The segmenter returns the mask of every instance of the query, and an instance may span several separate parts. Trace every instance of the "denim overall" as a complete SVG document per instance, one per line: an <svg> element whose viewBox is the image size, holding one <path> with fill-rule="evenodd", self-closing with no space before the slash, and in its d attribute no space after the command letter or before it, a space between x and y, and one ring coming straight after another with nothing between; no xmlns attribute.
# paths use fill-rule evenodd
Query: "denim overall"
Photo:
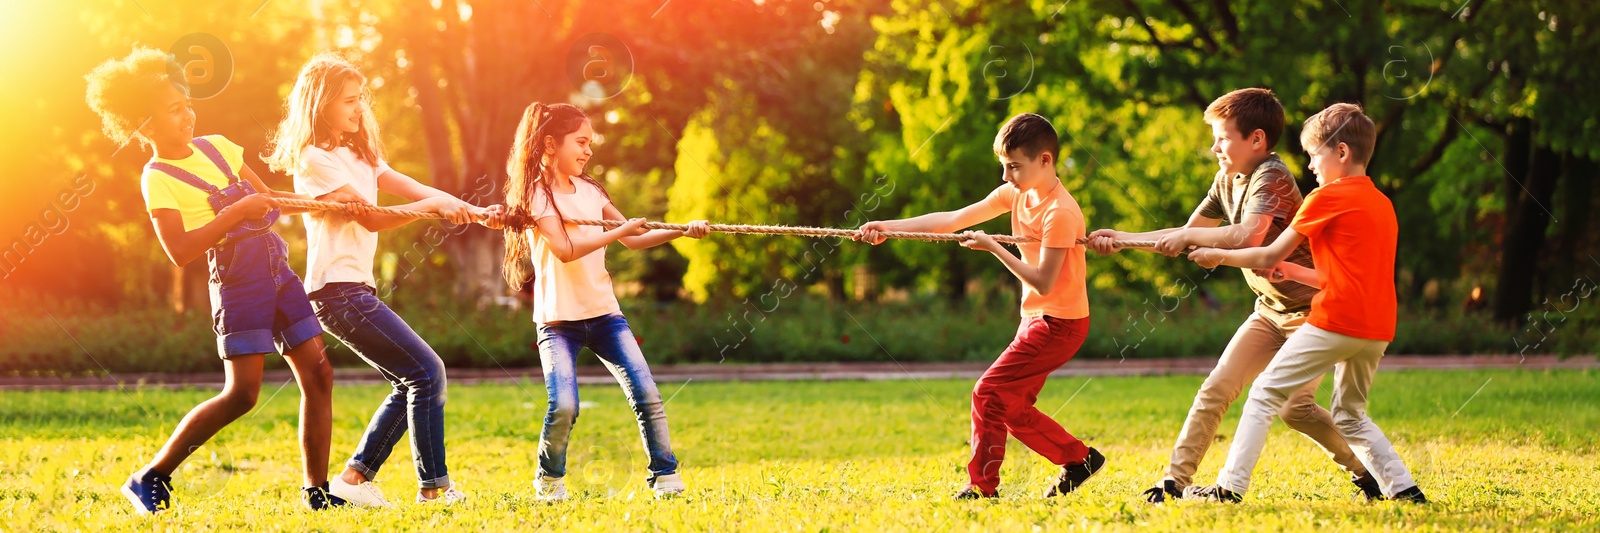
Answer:
<svg viewBox="0 0 1600 533"><path fill-rule="evenodd" d="M288 266L287 245L270 227L281 214L274 209L261 218L243 221L229 231L224 239L207 251L210 297L213 313L213 329L217 333L219 354L224 359L239 355L283 353L322 333L300 280ZM217 148L204 138L194 138L193 145L213 162L230 181L227 187L219 188L185 170L163 162L153 161L146 165L146 169L159 171L208 194L208 202L215 214L257 191L248 181L239 179Z"/></svg>

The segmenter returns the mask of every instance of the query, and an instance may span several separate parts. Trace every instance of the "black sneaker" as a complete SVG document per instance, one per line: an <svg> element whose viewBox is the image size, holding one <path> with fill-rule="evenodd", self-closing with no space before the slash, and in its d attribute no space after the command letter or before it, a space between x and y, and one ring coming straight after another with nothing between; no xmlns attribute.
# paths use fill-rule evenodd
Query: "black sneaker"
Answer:
<svg viewBox="0 0 1600 533"><path fill-rule="evenodd" d="M1190 486L1185 489L1184 494L1185 498L1193 499L1204 501L1227 503L1238 503L1242 502L1242 495L1233 492L1218 485L1204 487Z"/></svg>
<svg viewBox="0 0 1600 533"><path fill-rule="evenodd" d="M311 510L318 511L324 510L335 507L347 506L347 502L343 499L333 495L328 492L328 483L324 482L321 486L315 487L303 487L303 492L306 504Z"/></svg>
<svg viewBox="0 0 1600 533"><path fill-rule="evenodd" d="M1164 479L1162 483L1145 491L1143 494L1147 503L1158 504L1163 503L1167 498L1178 499L1182 498L1182 492L1178 489L1174 480L1170 479Z"/></svg>
<svg viewBox="0 0 1600 533"><path fill-rule="evenodd" d="M998 497L998 491L986 494L975 486L969 485L952 497L953 499L960 500L992 499Z"/></svg>
<svg viewBox="0 0 1600 533"><path fill-rule="evenodd" d="M1385 499L1381 489L1377 481L1369 472L1358 477L1352 476L1352 483L1357 487L1368 502L1372 502L1381 501Z"/></svg>
<svg viewBox="0 0 1600 533"><path fill-rule="evenodd" d="M136 506L138 512L151 514L171 508L171 477L157 473L149 468L139 473L133 474L121 489L123 494Z"/></svg>
<svg viewBox="0 0 1600 533"><path fill-rule="evenodd" d="M1052 497L1062 494L1073 492L1087 480L1103 468L1106 458L1094 448L1089 448L1087 457L1083 462L1065 465L1055 484L1048 488L1045 497Z"/></svg>
<svg viewBox="0 0 1600 533"><path fill-rule="evenodd" d="M1417 485L1395 494L1392 499L1395 501L1400 501L1421 504L1425 504L1429 502L1421 490Z"/></svg>

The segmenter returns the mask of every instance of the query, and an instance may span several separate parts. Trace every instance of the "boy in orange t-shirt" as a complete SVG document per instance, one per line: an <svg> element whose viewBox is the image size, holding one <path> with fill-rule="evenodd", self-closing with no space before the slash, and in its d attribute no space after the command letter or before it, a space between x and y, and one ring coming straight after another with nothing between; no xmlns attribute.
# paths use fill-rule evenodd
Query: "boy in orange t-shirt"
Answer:
<svg viewBox="0 0 1600 533"><path fill-rule="evenodd" d="M1049 374L1070 360L1085 340L1089 326L1086 281L1085 250L1077 241L1085 235L1085 222L1080 208L1056 174L1060 142L1052 125L1038 114L1020 114L1007 122L996 137L993 149L1002 164L1005 183L993 191L987 198L956 211L933 213L907 219L869 222L861 226L857 239L877 244L883 241L879 231L949 232L975 225L1011 211L1013 233L1040 241L1020 245L1021 259L979 230L962 233L962 247L993 253L1022 283L1021 322L1015 339L978 381L972 394L972 457L967 467L970 483L955 496L959 499L995 498L1008 432L1063 470L1047 491L1046 497L1073 491L1104 466L1105 457L1064 430L1060 425L1033 405Z"/></svg>
<svg viewBox="0 0 1600 533"><path fill-rule="evenodd" d="M1240 502L1265 443L1272 418L1294 391L1332 370L1335 376L1331 413L1338 429L1390 499L1426 503L1426 499L1383 431L1366 416L1367 397L1381 357L1394 336L1396 317L1394 271L1398 226L1392 203L1375 187L1365 170L1375 143L1375 126L1356 104L1335 104L1306 120L1301 140L1311 156L1310 167L1321 186L1309 195L1290 226L1270 246L1238 250L1198 249L1188 257L1208 269L1223 264L1244 268L1276 268L1275 275L1322 289L1314 298L1306 325L1289 337L1278 356L1253 384L1235 438L1216 485L1188 490L1185 497L1228 502ZM1304 240L1309 240L1316 270L1282 261Z"/></svg>

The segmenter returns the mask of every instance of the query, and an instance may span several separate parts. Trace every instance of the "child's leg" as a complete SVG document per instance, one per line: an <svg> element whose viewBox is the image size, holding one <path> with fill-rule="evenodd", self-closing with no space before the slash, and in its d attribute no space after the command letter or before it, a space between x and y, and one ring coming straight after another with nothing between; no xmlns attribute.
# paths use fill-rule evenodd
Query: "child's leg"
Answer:
<svg viewBox="0 0 1600 533"><path fill-rule="evenodd" d="M258 258L275 291L271 299L271 329L273 342L288 361L301 391L300 416L300 437L302 448L305 487L322 487L327 481L328 460L331 441L333 370L326 356L321 327L302 284L287 263L287 245L277 234L268 232L261 240L262 245L249 248L263 256ZM236 254L233 259L236 263L242 257Z"/></svg>
<svg viewBox="0 0 1600 533"><path fill-rule="evenodd" d="M1285 323L1279 323L1258 312L1250 315L1237 331L1198 393L1174 447L1168 469L1168 479L1172 479L1179 490L1190 485L1194 472L1214 441L1221 420L1246 383L1255 379L1280 351L1289 336L1304 323L1305 315L1291 315ZM1278 416L1290 427L1310 438L1325 450L1333 460L1351 474L1358 476L1366 471L1334 426L1329 412L1315 403L1315 392L1321 376L1290 396Z"/></svg>
<svg viewBox="0 0 1600 533"><path fill-rule="evenodd" d="M1371 385L1388 342L1359 339L1365 345L1352 357L1336 366L1333 399L1333 418L1354 451L1368 466L1387 496L1393 497L1397 493L1416 486L1407 467L1381 429L1367 417L1365 409Z"/></svg>
<svg viewBox="0 0 1600 533"><path fill-rule="evenodd" d="M999 485L999 470L1004 459L1007 431L1012 431L1027 445L1057 465L1084 461L1089 448L1032 406L1032 402L1048 376L1072 357L1086 335L1088 319L1070 320L1039 317L1024 319L1014 340L976 383L972 397L972 457L968 465L970 484L987 494L993 493Z"/></svg>
<svg viewBox="0 0 1600 533"><path fill-rule="evenodd" d="M601 318L590 332L590 346L602 360L621 385L636 416L645 450L650 459L647 483L653 485L657 477L676 473L678 464L671 447L667 420L662 399L640 347L624 316L617 314Z"/></svg>
<svg viewBox="0 0 1600 533"><path fill-rule="evenodd" d="M1087 319L1081 319L1049 324L1051 337L1045 349L1054 352L1057 363L1043 353L1038 355L1040 371L1035 371L1035 377L1024 386L1017 388L1016 402L1008 402L1006 425L1007 431L1025 445L1058 466L1083 461L1087 454L1087 446L1071 435L1057 422L1037 408L1035 404L1038 392L1042 389L1049 375L1072 358L1086 340L1089 324ZM1054 365L1046 370L1042 369L1047 365Z"/></svg>
<svg viewBox="0 0 1600 533"><path fill-rule="evenodd" d="M1367 469L1357 457L1344 437L1337 428L1330 412L1316 403L1315 393L1321 382L1323 376L1319 376L1292 394L1280 410L1279 417L1291 428L1309 438L1325 451L1330 458L1352 476L1359 477L1367 473Z"/></svg>
<svg viewBox="0 0 1600 533"><path fill-rule="evenodd" d="M1333 365L1354 353L1360 347L1349 341L1350 337L1334 334L1306 324L1289 338L1271 364L1255 381L1242 412L1238 428L1225 465L1218 478L1218 485L1240 495L1248 490L1251 476L1262 451L1273 419L1281 410L1291 395L1327 372Z"/></svg>
<svg viewBox="0 0 1600 533"><path fill-rule="evenodd" d="M566 466L568 442L571 430L579 414L578 387L575 370L576 357L582 346L582 327L565 324L545 324L538 327L538 343L548 400L548 407L540 437L538 456L540 477L563 478L566 474Z"/></svg>
<svg viewBox="0 0 1600 533"><path fill-rule="evenodd" d="M297 345L285 354L301 391L299 432L302 450L304 486L319 487L327 481L328 460L331 441L333 372L330 361L326 358L324 344L319 335Z"/></svg>
<svg viewBox="0 0 1600 533"><path fill-rule="evenodd" d="M224 360L226 376L226 383L222 392L193 408L180 422L169 439L148 467L164 475L170 475L184 460L225 426L249 412L256 404L259 393L264 361L264 354L234 356Z"/></svg>
<svg viewBox="0 0 1600 533"><path fill-rule="evenodd" d="M1240 326L1197 393L1172 451L1167 477L1175 482L1177 490L1181 490L1191 484L1193 474L1213 443L1222 419L1245 385L1255 379L1271 362L1285 341L1271 321L1257 313L1253 313Z"/></svg>
<svg viewBox="0 0 1600 533"><path fill-rule="evenodd" d="M355 453L347 463L346 482L356 483L373 480L409 427L420 487L424 490L449 487L443 435L446 382L442 360L403 320L377 298L372 289L362 284L346 284L329 292L320 291L313 304L324 327L370 365L377 369L392 384L392 390L375 412Z"/></svg>
<svg viewBox="0 0 1600 533"><path fill-rule="evenodd" d="M1367 469L1358 459L1336 427L1330 412L1316 403L1315 394L1323 378L1319 376L1291 395L1279 413L1279 417L1291 428L1311 439L1323 449L1333 461L1355 478L1366 474ZM1291 335L1305 324L1306 315L1292 315L1285 319L1275 322L1280 337L1285 342Z"/></svg>
<svg viewBox="0 0 1600 533"><path fill-rule="evenodd" d="M368 481L375 481L378 473L397 443L405 436L407 424L406 413L407 391L404 385L394 381L389 373L380 371L392 386L391 391L378 406L362 436L355 452L345 464L345 470L338 475L345 483L356 485Z"/></svg>

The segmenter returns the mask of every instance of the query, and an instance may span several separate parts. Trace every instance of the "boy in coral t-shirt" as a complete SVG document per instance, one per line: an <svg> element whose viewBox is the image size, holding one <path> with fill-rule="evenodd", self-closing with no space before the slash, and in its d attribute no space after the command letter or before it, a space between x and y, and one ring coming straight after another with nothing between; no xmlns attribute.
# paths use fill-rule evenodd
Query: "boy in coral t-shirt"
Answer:
<svg viewBox="0 0 1600 533"><path fill-rule="evenodd" d="M1086 225L1080 207L1056 174L1060 142L1052 125L1042 116L1029 113L1013 117L1001 128L993 148L1002 165L1005 182L984 199L956 211L933 213L906 219L868 222L861 227L858 239L880 244L883 231L949 232L981 223L1010 211L1014 234L1039 240L1019 245L1020 259L981 231L963 232L961 246L994 254L1022 283L1021 322L1015 339L976 383L972 396L972 456L968 465L969 482L956 499L995 498L1008 433L1062 469L1057 480L1047 488L1046 497L1074 491L1105 465L1105 456L1065 431L1062 426L1033 405L1049 374L1071 359L1085 340L1089 326L1089 309L1086 287L1085 249L1077 240L1084 237Z"/></svg>

